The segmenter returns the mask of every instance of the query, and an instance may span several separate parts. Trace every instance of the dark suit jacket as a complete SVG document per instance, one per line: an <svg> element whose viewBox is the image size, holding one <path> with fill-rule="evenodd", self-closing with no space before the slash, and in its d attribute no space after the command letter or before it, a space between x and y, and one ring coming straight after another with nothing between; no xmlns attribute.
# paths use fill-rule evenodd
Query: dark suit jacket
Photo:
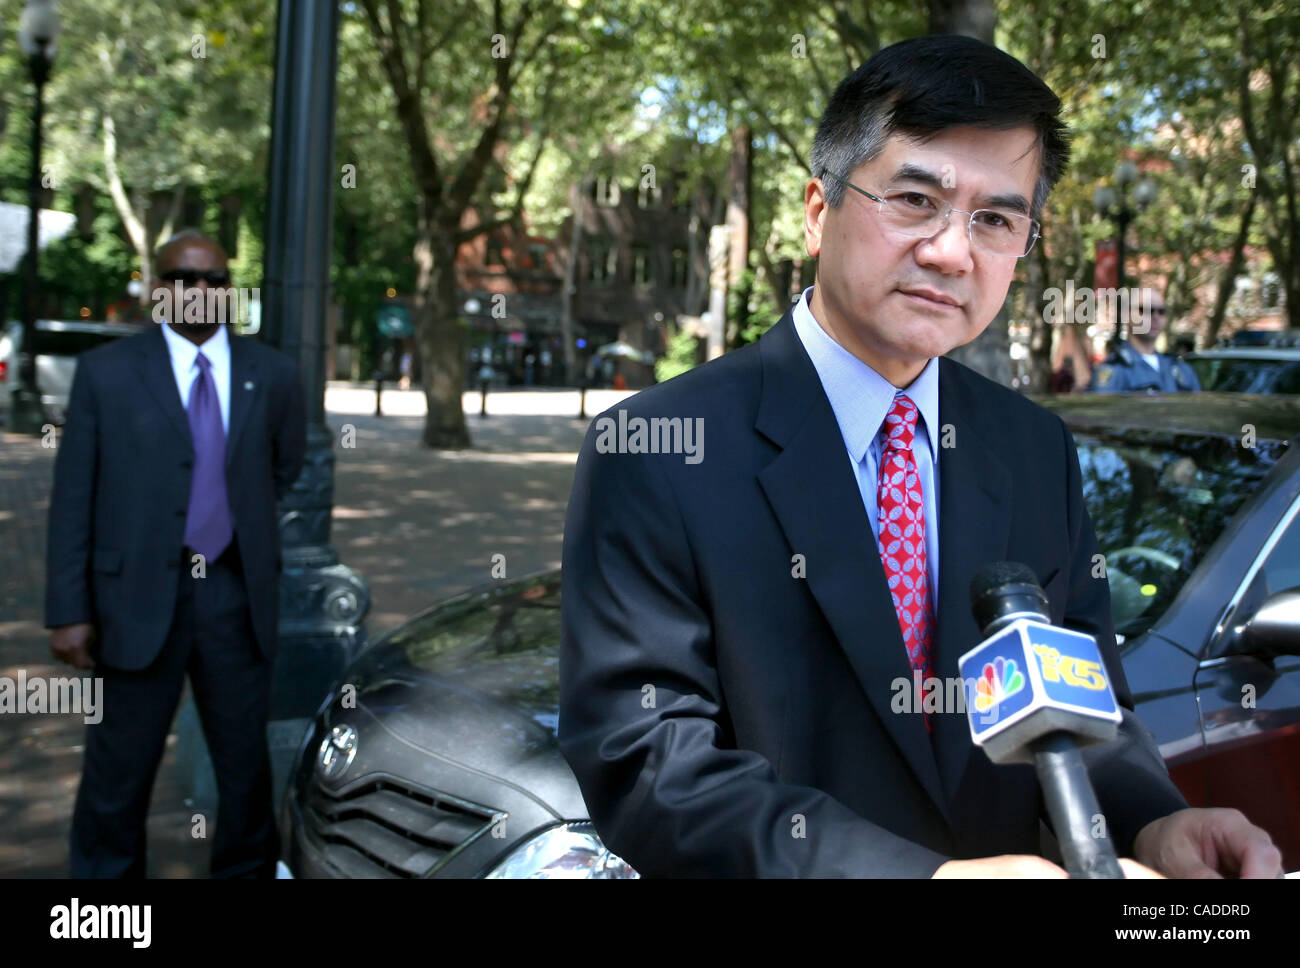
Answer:
<svg viewBox="0 0 1300 968"><path fill-rule="evenodd" d="M703 418L705 450L698 465L672 454L598 453L594 422L580 454L565 530L559 741L605 844L647 876L930 876L946 859L1040 852L1042 799L1032 766L995 766L972 744L965 714L933 715L933 747L921 716L891 713L894 680L912 678L871 529L834 413L788 314L758 342L618 404L631 416ZM1033 567L1049 600L1052 621L1096 635L1125 715L1119 740L1085 753L1116 849L1126 854L1145 823L1186 806L1132 705L1113 637L1107 582L1090 577L1096 541L1082 498L1079 464L1071 436L1060 418L949 359L940 360L941 449L939 453L940 547L935 674L958 677L957 658L982 638L969 608L969 579L988 561L1015 560ZM795 554L803 556L807 577L796 577Z"/></svg>
<svg viewBox="0 0 1300 968"><path fill-rule="evenodd" d="M97 660L119 669L143 669L157 656L164 643L171 621L182 560L183 540L194 454L186 411L178 392L163 332L157 325L143 333L100 347L79 357L55 466L47 545L46 627L91 620L98 628ZM304 399L293 360L258 341L230 333L231 363L230 413L226 449L227 489L257 643L268 660L276 651L280 550L276 503L299 476L305 453Z"/></svg>

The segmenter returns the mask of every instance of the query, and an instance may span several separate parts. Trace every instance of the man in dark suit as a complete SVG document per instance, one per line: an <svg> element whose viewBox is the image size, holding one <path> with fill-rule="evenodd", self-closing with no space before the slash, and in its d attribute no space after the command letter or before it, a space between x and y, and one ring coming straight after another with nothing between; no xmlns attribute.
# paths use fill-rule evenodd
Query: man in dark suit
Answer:
<svg viewBox="0 0 1300 968"><path fill-rule="evenodd" d="M305 453L305 407L295 365L287 356L253 339L237 336L209 314L221 308L215 290L230 285L226 256L214 240L187 230L159 249L156 266L166 287L155 291L157 326L79 357L56 464L48 530L46 621L55 657L104 678L103 720L87 728L84 762L71 833L71 873L87 877L141 877L146 873L145 826L152 787L187 671L214 766L220 799L210 864L213 877L274 876L278 845L271 803L271 777L266 738L272 663L277 643L278 577L281 566L276 502L299 476Z"/></svg>
<svg viewBox="0 0 1300 968"><path fill-rule="evenodd" d="M1212 868L1275 876L1281 859L1265 833L1233 811L1188 810L1133 706L1116 652L1105 577L1094 577L1095 542L1072 438L1059 418L942 355L978 336L1002 304L1017 263L1035 244L1038 216L1068 157L1057 97L1018 61L973 39L930 36L884 49L840 84L819 126L805 198L805 240L818 263L815 284L760 341L629 399L594 422L581 452L566 524L559 740L603 842L646 876L1065 876L1040 854L1043 800L1031 766L995 766L973 746L964 713L897 701L914 680L959 677L957 658L982 639L967 602L970 579L986 563L1011 559L1032 566L1048 598L1052 621L1096 635L1125 716L1117 741L1085 752L1115 848L1166 874L1206 873ZM1126 857L1129 874L1151 873Z"/></svg>

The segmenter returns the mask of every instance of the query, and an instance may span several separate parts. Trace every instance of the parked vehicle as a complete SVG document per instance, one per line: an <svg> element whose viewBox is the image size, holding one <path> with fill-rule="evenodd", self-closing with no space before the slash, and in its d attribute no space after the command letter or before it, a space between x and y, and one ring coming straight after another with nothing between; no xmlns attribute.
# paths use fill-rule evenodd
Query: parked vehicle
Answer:
<svg viewBox="0 0 1300 968"><path fill-rule="evenodd" d="M1078 445L1085 497L1106 563L1120 653L1139 717L1154 734L1174 780L1193 806L1236 807L1272 834L1290 871L1300 867L1300 437L1300 398L1199 393L1134 400L1121 396L1073 395L1043 400L1069 424ZM604 847L589 821L579 788L557 746L561 576L557 570L452 597L378 639L355 660L306 732L283 809L285 861L291 875L302 877L624 877L635 873Z"/></svg>
<svg viewBox="0 0 1300 968"><path fill-rule="evenodd" d="M1196 373L1203 390L1222 392L1262 394L1300 394L1300 345L1293 348L1269 347L1216 348L1190 354L1185 358Z"/></svg>
<svg viewBox="0 0 1300 968"><path fill-rule="evenodd" d="M18 380L18 350L21 340L21 324L12 321L0 331L0 415L7 415L10 411L10 398Z"/></svg>
<svg viewBox="0 0 1300 968"><path fill-rule="evenodd" d="M104 343L141 332L141 325L104 322L41 320L36 321L36 338L32 348L36 355L36 382L46 420L57 425L63 424L78 355ZM19 322L11 322L0 338L0 408L7 416L10 412L12 396L19 384L19 354L23 352L24 326Z"/></svg>
<svg viewBox="0 0 1300 968"><path fill-rule="evenodd" d="M1300 329L1268 330L1258 330L1248 329L1238 331L1230 337L1220 340L1218 346L1239 347L1300 347Z"/></svg>

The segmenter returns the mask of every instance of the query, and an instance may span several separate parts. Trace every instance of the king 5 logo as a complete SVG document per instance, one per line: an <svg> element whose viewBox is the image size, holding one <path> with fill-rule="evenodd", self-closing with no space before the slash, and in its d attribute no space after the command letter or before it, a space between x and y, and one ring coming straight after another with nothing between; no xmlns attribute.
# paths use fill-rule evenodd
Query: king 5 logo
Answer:
<svg viewBox="0 0 1300 968"><path fill-rule="evenodd" d="M1074 656L1062 655L1058 649L1044 644L1034 644L1033 649L1038 659L1043 680L1047 683L1060 683L1097 691L1105 689L1108 685L1099 662L1085 660Z"/></svg>

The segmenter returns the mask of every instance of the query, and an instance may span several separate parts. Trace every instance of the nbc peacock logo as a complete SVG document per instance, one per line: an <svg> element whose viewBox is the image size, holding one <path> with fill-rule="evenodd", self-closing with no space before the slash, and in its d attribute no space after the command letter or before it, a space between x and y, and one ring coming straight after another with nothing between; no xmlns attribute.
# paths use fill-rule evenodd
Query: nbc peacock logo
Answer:
<svg viewBox="0 0 1300 968"><path fill-rule="evenodd" d="M1024 675L1019 671L1015 660L999 656L992 662L985 664L976 685L975 707L977 711L984 712L1023 689L1025 685Z"/></svg>

